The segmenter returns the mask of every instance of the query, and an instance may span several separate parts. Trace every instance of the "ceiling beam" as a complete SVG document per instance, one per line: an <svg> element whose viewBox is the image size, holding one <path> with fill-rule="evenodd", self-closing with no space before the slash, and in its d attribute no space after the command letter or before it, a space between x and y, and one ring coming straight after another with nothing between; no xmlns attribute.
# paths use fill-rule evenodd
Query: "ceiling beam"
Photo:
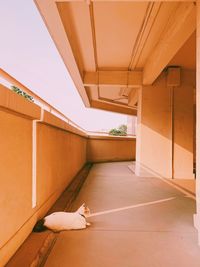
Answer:
<svg viewBox="0 0 200 267"><path fill-rule="evenodd" d="M142 72L140 71L101 71L97 72L85 72L84 74L84 78L83 80L84 86L95 86L99 85L104 86L116 86L138 87L142 85Z"/></svg>
<svg viewBox="0 0 200 267"><path fill-rule="evenodd" d="M144 48L147 42L153 26L156 20L156 19L161 7L164 4L161 2L156 2L158 3L153 2L149 2L147 8L144 18L144 20L140 29L135 43L134 44L133 48L130 62L128 70L135 70L138 63L142 54Z"/></svg>
<svg viewBox="0 0 200 267"><path fill-rule="evenodd" d="M104 110L118 113L122 114L131 115L137 115L137 110L135 109L130 108L126 107L121 107L123 106L108 103L100 101L95 100L91 100L90 105L91 103L91 107Z"/></svg>
<svg viewBox="0 0 200 267"><path fill-rule="evenodd" d="M187 3L180 3L174 14L172 15L162 35L150 56L147 61L144 67L143 76L143 84L146 85L152 84L155 80L160 74L174 56L195 30L196 26L196 9L194 3L185 2Z"/></svg>

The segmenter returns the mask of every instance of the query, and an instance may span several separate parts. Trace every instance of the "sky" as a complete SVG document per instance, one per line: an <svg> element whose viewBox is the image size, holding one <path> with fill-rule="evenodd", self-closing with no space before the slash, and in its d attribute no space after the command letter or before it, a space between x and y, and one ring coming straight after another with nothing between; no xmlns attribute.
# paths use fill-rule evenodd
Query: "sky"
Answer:
<svg viewBox="0 0 200 267"><path fill-rule="evenodd" d="M117 127L122 124L126 124L128 116L115 113L103 111L95 109L85 108L82 101L52 40L38 11L33 0L7 0L5 1L0 1L0 23L1 27L0 50L0 67L41 97L66 115L66 116L86 130L95 131L105 130Z"/></svg>

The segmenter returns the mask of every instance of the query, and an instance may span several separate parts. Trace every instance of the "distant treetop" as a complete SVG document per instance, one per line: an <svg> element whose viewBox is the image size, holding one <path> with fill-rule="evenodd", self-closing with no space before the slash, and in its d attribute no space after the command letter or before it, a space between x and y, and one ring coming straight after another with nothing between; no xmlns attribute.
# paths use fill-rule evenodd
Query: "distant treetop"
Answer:
<svg viewBox="0 0 200 267"><path fill-rule="evenodd" d="M109 131L109 135L118 136L126 136L127 134L127 126L125 125L121 125L117 128L114 128Z"/></svg>

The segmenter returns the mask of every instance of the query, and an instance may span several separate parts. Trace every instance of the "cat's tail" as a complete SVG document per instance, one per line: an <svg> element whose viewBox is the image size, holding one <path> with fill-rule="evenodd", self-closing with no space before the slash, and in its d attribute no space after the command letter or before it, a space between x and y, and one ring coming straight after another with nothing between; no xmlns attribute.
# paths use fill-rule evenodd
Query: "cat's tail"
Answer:
<svg viewBox="0 0 200 267"><path fill-rule="evenodd" d="M41 232L48 229L44 224L45 223L45 219L44 218L40 220L35 224L35 225L33 229L33 232Z"/></svg>

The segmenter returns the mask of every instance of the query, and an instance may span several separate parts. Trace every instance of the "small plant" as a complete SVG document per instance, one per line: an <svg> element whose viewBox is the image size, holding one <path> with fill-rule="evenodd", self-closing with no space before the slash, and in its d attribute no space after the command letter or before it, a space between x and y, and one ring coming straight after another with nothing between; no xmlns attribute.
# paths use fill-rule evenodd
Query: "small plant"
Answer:
<svg viewBox="0 0 200 267"><path fill-rule="evenodd" d="M22 90L15 86L11 86L11 90L16 93L22 96L26 99L32 102L34 102L34 98L26 93L27 92L22 91Z"/></svg>
<svg viewBox="0 0 200 267"><path fill-rule="evenodd" d="M114 128L109 131L109 135L118 136L126 136L127 134L127 126L126 125L122 125L117 128Z"/></svg>

